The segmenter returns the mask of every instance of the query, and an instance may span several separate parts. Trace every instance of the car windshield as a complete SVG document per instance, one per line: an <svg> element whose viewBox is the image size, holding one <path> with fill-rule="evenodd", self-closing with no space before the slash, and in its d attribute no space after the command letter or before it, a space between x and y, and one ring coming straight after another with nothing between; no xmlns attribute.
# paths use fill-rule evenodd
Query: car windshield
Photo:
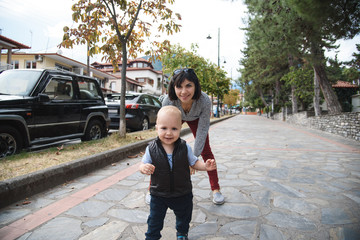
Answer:
<svg viewBox="0 0 360 240"><path fill-rule="evenodd" d="M2 72L0 75L0 94L12 95L29 96L37 81L42 73L41 71L31 71L23 70L19 71L15 70L9 70Z"/></svg>

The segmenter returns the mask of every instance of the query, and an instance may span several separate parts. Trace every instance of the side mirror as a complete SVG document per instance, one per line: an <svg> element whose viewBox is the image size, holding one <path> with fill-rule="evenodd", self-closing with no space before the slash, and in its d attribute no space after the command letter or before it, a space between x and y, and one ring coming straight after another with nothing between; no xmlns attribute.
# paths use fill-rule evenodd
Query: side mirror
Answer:
<svg viewBox="0 0 360 240"><path fill-rule="evenodd" d="M50 101L50 97L46 94L40 93L38 96L38 101L41 102L49 102Z"/></svg>

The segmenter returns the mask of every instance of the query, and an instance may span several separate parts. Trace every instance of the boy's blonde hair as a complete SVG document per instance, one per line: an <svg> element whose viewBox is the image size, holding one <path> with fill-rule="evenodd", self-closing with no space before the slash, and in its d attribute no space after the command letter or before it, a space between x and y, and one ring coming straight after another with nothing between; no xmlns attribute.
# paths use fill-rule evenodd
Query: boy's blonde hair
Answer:
<svg viewBox="0 0 360 240"><path fill-rule="evenodd" d="M166 115L174 115L179 119L180 125L182 120L181 112L178 108L174 106L168 105L169 106L165 106L160 109L157 115L157 119L159 119L159 117L163 117L164 115L166 118Z"/></svg>

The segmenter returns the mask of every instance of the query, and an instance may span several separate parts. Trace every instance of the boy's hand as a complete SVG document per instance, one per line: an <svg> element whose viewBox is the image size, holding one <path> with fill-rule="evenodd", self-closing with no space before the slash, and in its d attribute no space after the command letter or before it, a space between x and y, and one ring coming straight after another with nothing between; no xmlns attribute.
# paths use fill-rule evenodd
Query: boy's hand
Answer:
<svg viewBox="0 0 360 240"><path fill-rule="evenodd" d="M140 167L140 172L143 174L150 175L154 173L155 167L154 165L150 164L142 164Z"/></svg>
<svg viewBox="0 0 360 240"><path fill-rule="evenodd" d="M217 168L216 163L214 159L207 159L205 163L206 171L211 171L216 169Z"/></svg>

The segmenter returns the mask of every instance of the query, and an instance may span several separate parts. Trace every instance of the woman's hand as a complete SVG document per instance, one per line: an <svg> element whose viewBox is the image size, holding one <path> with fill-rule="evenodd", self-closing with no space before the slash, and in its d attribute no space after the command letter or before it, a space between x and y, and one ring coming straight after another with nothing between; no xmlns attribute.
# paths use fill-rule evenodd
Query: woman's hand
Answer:
<svg viewBox="0 0 360 240"><path fill-rule="evenodd" d="M193 167L189 166L190 171L190 175L194 175L196 172L196 171Z"/></svg>

